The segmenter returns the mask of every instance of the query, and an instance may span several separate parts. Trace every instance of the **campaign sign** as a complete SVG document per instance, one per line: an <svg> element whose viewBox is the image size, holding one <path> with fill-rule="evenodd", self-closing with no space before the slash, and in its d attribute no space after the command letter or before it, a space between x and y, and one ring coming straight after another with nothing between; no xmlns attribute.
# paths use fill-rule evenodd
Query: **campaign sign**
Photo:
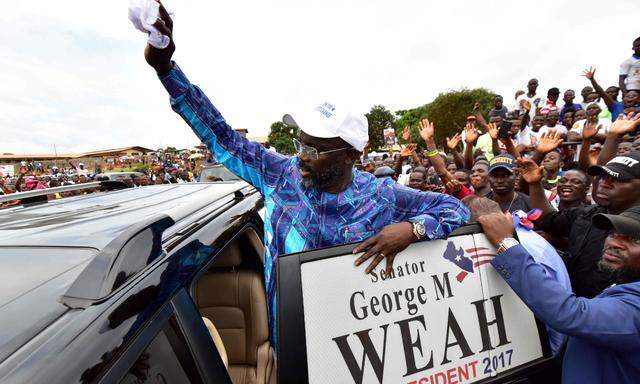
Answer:
<svg viewBox="0 0 640 384"><path fill-rule="evenodd" d="M11 164L0 164L0 177L9 177L9 176L13 177L14 175L14 166Z"/></svg>
<svg viewBox="0 0 640 384"><path fill-rule="evenodd" d="M371 274L364 274L364 267L354 267L354 255L338 256L302 263L300 269L309 383L382 383L437 384L473 383L499 374L543 357L543 348L535 317L489 264L496 252L482 233L413 244L396 257L392 273L386 276L383 263Z"/></svg>
<svg viewBox="0 0 640 384"><path fill-rule="evenodd" d="M396 137L394 128L385 128L383 131L384 139L384 143L388 146L393 147L396 143Z"/></svg>

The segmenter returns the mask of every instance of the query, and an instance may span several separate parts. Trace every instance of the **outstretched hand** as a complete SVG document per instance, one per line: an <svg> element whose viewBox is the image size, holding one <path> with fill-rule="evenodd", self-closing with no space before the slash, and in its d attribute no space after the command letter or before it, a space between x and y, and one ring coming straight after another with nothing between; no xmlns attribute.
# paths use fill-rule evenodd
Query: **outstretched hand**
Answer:
<svg viewBox="0 0 640 384"><path fill-rule="evenodd" d="M620 114L617 120L610 127L608 133L616 135L621 137L636 130L640 125L640 113L631 112L627 115Z"/></svg>
<svg viewBox="0 0 640 384"><path fill-rule="evenodd" d="M533 160L520 157L517 160L518 170L522 178L529 184L534 184L539 183L542 179L544 174L543 170L545 169L541 166L538 166Z"/></svg>
<svg viewBox="0 0 640 384"><path fill-rule="evenodd" d="M545 154L554 150L564 141L561 134L553 129L543 133L540 137L537 147L537 151L541 153Z"/></svg>
<svg viewBox="0 0 640 384"><path fill-rule="evenodd" d="M594 76L596 71L596 69L591 67L587 70L585 69L583 72L582 76L583 76L590 80L594 80Z"/></svg>
<svg viewBox="0 0 640 384"><path fill-rule="evenodd" d="M400 155L402 158L406 158L412 155L412 154L415 150L415 144L409 144L403 148L402 149L400 153Z"/></svg>
<svg viewBox="0 0 640 384"><path fill-rule="evenodd" d="M447 137L446 139L447 141L447 146L451 151L455 150L461 141L461 135L460 133L456 133L452 138Z"/></svg>
<svg viewBox="0 0 640 384"><path fill-rule="evenodd" d="M426 143L428 143L434 140L435 130L433 123L432 123L426 118L419 122L419 131L422 138Z"/></svg>
<svg viewBox="0 0 640 384"><path fill-rule="evenodd" d="M160 3L159 10L159 16L160 16L154 24L158 31L170 38L170 43L166 48L162 49L156 48L149 44L147 44L144 54L147 63L155 69L158 74L164 74L170 71L172 67L171 63L171 59L175 49L174 40L172 34L173 23L171 18L162 4L158 1Z"/></svg>
<svg viewBox="0 0 640 384"><path fill-rule="evenodd" d="M598 124L597 120L595 121L587 120L584 125L582 132L582 137L584 140L588 140L597 135L599 131L602 127L602 124Z"/></svg>
<svg viewBox="0 0 640 384"><path fill-rule="evenodd" d="M486 126L488 126L488 132L490 136L493 140L497 140L498 138L499 133L499 129L495 123L490 123Z"/></svg>
<svg viewBox="0 0 640 384"><path fill-rule="evenodd" d="M359 266L367 260L372 258L372 260L365 270L365 274L373 271L382 260L386 258L386 274L391 273L394 260L397 254L405 249L418 238L413 234L413 227L411 223L407 222L402 222L385 226L379 233L364 241L353 250L353 254L365 251L360 257L356 259L355 265Z"/></svg>
<svg viewBox="0 0 640 384"><path fill-rule="evenodd" d="M465 140L468 145L472 145L473 146L478 138L478 131L476 127L475 127L471 124L467 124L464 129L465 135Z"/></svg>

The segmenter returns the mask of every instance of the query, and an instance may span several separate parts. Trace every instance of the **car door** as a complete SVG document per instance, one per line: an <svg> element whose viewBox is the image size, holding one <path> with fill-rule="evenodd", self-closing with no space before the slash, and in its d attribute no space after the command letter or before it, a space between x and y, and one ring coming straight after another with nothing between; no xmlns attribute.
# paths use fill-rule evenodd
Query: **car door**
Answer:
<svg viewBox="0 0 640 384"><path fill-rule="evenodd" d="M283 256L278 259L279 337L278 372L280 383L395 383L512 382L549 380L552 375L550 350L545 328L489 264L496 250L489 244L478 226L468 226L454 233L447 239L413 244L396 257L392 274L385 275L383 263L369 275L364 273L364 267L354 267L353 244Z"/></svg>
<svg viewBox="0 0 640 384"><path fill-rule="evenodd" d="M223 362L198 312L186 291L182 289L172 300L164 305L156 316L141 330L136 338L102 378L100 383L138 384L145 383L232 383Z"/></svg>

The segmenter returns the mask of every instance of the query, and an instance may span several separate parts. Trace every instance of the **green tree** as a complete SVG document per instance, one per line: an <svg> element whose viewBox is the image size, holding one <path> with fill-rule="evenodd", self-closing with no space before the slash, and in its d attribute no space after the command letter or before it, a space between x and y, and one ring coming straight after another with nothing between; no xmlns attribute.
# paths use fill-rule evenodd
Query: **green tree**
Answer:
<svg viewBox="0 0 640 384"><path fill-rule="evenodd" d="M488 111L492 108L494 93L484 88L479 88L475 89L464 89L445 92L440 94L430 103L414 109L395 112L401 117L396 121L396 125L400 128L398 134L401 138L404 127L410 127L411 131L410 135L413 142L418 144L419 148L423 148L423 144L420 138L417 127L420 120L425 117L429 118L436 127L436 143L440 146L445 146L446 137L450 137L463 129L466 122L466 118L473 113L473 107L476 102L480 102L480 109L486 117ZM400 139L401 144L405 141Z"/></svg>
<svg viewBox="0 0 640 384"><path fill-rule="evenodd" d="M399 144L405 144L408 142L403 139L403 134L406 128L410 130L410 138L411 142L416 143L419 149L424 149L424 144L417 129L419 121L425 117L427 112L426 109L428 105L425 105L412 109L400 111L396 111L396 113L400 118L396 120L398 140Z"/></svg>
<svg viewBox="0 0 640 384"><path fill-rule="evenodd" d="M280 121L273 123L270 128L270 132L268 138L270 145L274 147L279 153L286 154L295 154L295 149L292 140L297 137L298 133L298 128L290 127Z"/></svg>
<svg viewBox="0 0 640 384"><path fill-rule="evenodd" d="M385 146L383 130L390 127L395 128L395 118L393 114L382 105L374 105L366 115L368 121L369 149L372 151L377 150L384 146Z"/></svg>

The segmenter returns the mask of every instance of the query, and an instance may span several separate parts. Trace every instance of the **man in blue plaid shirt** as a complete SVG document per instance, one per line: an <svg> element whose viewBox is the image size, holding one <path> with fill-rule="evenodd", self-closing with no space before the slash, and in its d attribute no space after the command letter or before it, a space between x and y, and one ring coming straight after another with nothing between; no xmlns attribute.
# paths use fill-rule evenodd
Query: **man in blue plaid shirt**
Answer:
<svg viewBox="0 0 640 384"><path fill-rule="evenodd" d="M353 252L365 252L355 260L356 265L372 260L365 270L368 274L385 258L389 273L396 255L414 241L444 238L454 229L467 222L469 215L468 210L459 200L447 195L414 190L398 184L389 178L376 179L373 175L355 170L354 166L368 140L366 117L360 114L353 114L331 103L323 103L310 111L293 116L285 115L285 122L300 127L300 136L294 143L298 152L297 156L289 157L268 150L259 144L247 140L232 129L202 91L191 83L178 66L170 60L176 47L172 40L166 49L158 49L148 45L145 51L145 59L155 70L171 98L171 106L187 123L220 163L258 189L264 197L266 211L264 223L265 243L265 276L271 337L277 346L275 259L280 255L346 243L363 242ZM172 38L172 21L162 6L161 17L155 25L160 32Z"/></svg>

